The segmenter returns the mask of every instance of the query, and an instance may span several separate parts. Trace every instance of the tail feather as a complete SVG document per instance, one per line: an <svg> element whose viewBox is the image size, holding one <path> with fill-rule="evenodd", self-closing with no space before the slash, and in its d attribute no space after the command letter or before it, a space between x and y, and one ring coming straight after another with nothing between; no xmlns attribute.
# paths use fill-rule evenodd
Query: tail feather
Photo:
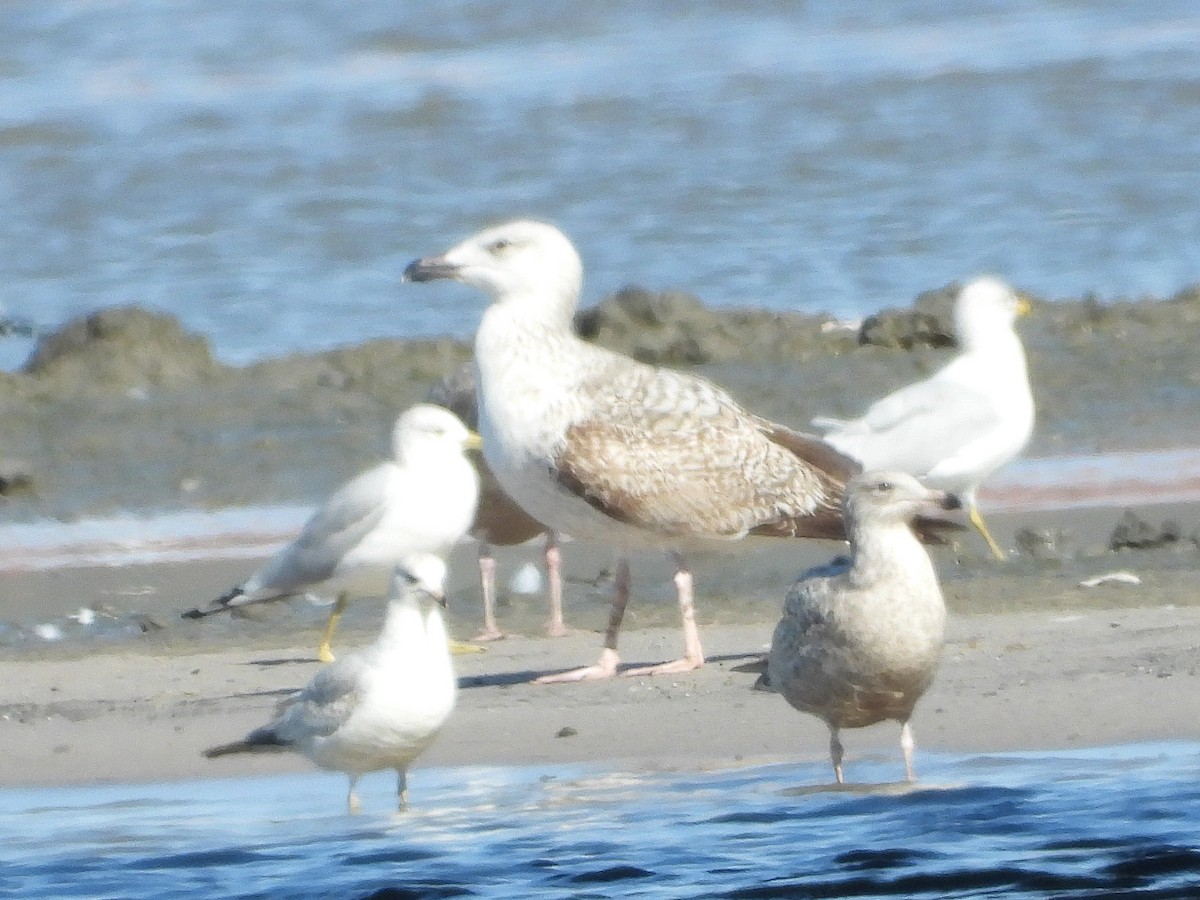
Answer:
<svg viewBox="0 0 1200 900"><path fill-rule="evenodd" d="M242 587L238 586L217 598L206 609L194 608L181 613L181 617L187 619L199 619L217 613L226 611L230 608L233 601L245 593Z"/></svg>
<svg viewBox="0 0 1200 900"><path fill-rule="evenodd" d="M278 734L269 728L261 728L250 733L245 739L227 744L214 746L203 751L203 757L212 758L241 753L252 753L275 752L285 750L290 747L290 743L280 738Z"/></svg>

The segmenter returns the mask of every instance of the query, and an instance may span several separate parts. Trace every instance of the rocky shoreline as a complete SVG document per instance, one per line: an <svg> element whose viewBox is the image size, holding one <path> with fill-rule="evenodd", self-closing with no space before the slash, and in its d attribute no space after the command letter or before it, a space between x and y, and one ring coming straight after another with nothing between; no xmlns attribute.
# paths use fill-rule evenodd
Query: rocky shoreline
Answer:
<svg viewBox="0 0 1200 900"><path fill-rule="evenodd" d="M0 374L0 510L12 521L185 508L210 508L267 503L312 503L382 453L395 413L424 397L432 384L470 358L469 342L454 339L376 340L320 353L293 354L236 368L216 361L205 337L186 332L175 318L131 306L97 311L45 336L21 371ZM853 415L875 397L940 365L951 350L949 311L952 286L921 294L910 309L888 310L859 323L841 323L827 315L710 308L690 295L629 288L580 313L576 323L586 338L649 362L694 369L722 384L756 411L803 428L814 414ZM1039 419L1029 456L1192 445L1200 422L1200 359L1193 346L1200 320L1200 286L1164 299L1035 301L1035 313L1019 325L1028 353Z"/></svg>

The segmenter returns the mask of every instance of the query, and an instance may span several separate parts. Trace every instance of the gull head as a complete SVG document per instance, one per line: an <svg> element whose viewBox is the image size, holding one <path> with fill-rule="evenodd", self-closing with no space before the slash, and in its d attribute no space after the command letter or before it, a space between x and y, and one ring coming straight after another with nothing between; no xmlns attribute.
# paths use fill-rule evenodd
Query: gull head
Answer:
<svg viewBox="0 0 1200 900"><path fill-rule="evenodd" d="M477 434L469 430L457 416L442 407L430 404L418 404L403 412L396 421L392 437L394 459L410 463L426 459L436 462L447 458L452 454L459 454L468 449L480 449L480 440Z"/></svg>
<svg viewBox="0 0 1200 900"><path fill-rule="evenodd" d="M390 599L400 599L407 598L432 600L444 607L446 606L445 583L447 568L445 561L439 556L429 553L415 553L406 556L394 571Z"/></svg>
<svg viewBox="0 0 1200 900"><path fill-rule="evenodd" d="M854 476L847 485L845 497L845 510L847 518L859 525L909 523L919 516L928 515L936 511L960 509L961 504L957 496L945 491L929 488L908 473L885 471L870 471Z"/></svg>
<svg viewBox="0 0 1200 900"><path fill-rule="evenodd" d="M486 293L497 303L518 303L562 306L572 313L582 285L582 263L572 243L555 226L535 221L517 220L487 229L469 238L441 255L415 260L405 269L404 280L414 282L448 279L470 285Z"/></svg>
<svg viewBox="0 0 1200 900"><path fill-rule="evenodd" d="M961 288L955 305L954 316L955 327L960 344L965 348L976 347L989 344L993 335L1012 331L1017 318L1030 313L1031 307L1028 298L1016 291L1002 280L989 276L974 278Z"/></svg>

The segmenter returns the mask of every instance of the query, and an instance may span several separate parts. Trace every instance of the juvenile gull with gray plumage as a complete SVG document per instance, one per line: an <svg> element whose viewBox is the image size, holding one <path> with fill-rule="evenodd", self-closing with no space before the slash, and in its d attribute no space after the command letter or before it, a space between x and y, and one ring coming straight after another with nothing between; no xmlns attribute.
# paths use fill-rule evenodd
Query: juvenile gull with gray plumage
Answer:
<svg viewBox="0 0 1200 900"><path fill-rule="evenodd" d="M405 272L408 280L453 279L485 291L491 298L475 339L480 425L485 457L504 490L537 519L560 532L613 545L621 554L605 647L597 664L553 677L562 680L608 677L618 670L616 641L628 597L628 551L658 547L674 554L685 649L681 659L628 674L686 672L704 664L685 552L714 548L752 536L842 538L841 508L842 486L858 466L823 443L746 412L721 388L696 376L649 366L580 340L571 329L582 281L582 264L573 246L559 230L541 222L517 221L483 231L440 256L414 261Z"/></svg>
<svg viewBox="0 0 1200 900"><path fill-rule="evenodd" d="M957 508L958 500L942 491L929 489L905 473L873 472L856 476L846 489L845 520L850 539L850 557L803 573L787 595L784 613L774 632L768 663L769 683L794 707L822 718L830 729L830 755L838 784L843 782L841 728L864 727L892 718L901 724L900 740L908 780L913 780L913 739L909 721L916 703L933 680L944 642L945 608L937 576L930 557L911 528L912 520L932 507Z"/></svg>

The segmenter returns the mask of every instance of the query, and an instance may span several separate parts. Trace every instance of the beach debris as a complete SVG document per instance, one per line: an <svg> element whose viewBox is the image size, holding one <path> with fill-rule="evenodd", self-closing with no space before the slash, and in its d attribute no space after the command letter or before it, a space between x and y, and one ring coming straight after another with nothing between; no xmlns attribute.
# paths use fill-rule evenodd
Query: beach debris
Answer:
<svg viewBox="0 0 1200 900"><path fill-rule="evenodd" d="M564 726L558 730L555 735L556 738L567 738L576 736L578 733L577 729L571 726Z"/></svg>
<svg viewBox="0 0 1200 900"><path fill-rule="evenodd" d="M1099 575L1079 581L1078 586L1084 588L1091 588L1106 584L1141 585L1142 579L1134 573L1127 570L1120 570Z"/></svg>
<svg viewBox="0 0 1200 900"><path fill-rule="evenodd" d="M1057 529L1024 527L1017 530L1014 537L1017 548L1020 554L1041 562L1060 561L1068 556L1066 548L1070 541L1070 537L1066 532Z"/></svg>
<svg viewBox="0 0 1200 900"><path fill-rule="evenodd" d="M1155 549L1178 543L1182 537L1182 530L1180 524L1173 520L1165 520L1160 526L1155 526L1140 517L1130 509L1126 509L1114 529L1109 540L1109 549L1114 552L1127 549L1140 550Z"/></svg>

